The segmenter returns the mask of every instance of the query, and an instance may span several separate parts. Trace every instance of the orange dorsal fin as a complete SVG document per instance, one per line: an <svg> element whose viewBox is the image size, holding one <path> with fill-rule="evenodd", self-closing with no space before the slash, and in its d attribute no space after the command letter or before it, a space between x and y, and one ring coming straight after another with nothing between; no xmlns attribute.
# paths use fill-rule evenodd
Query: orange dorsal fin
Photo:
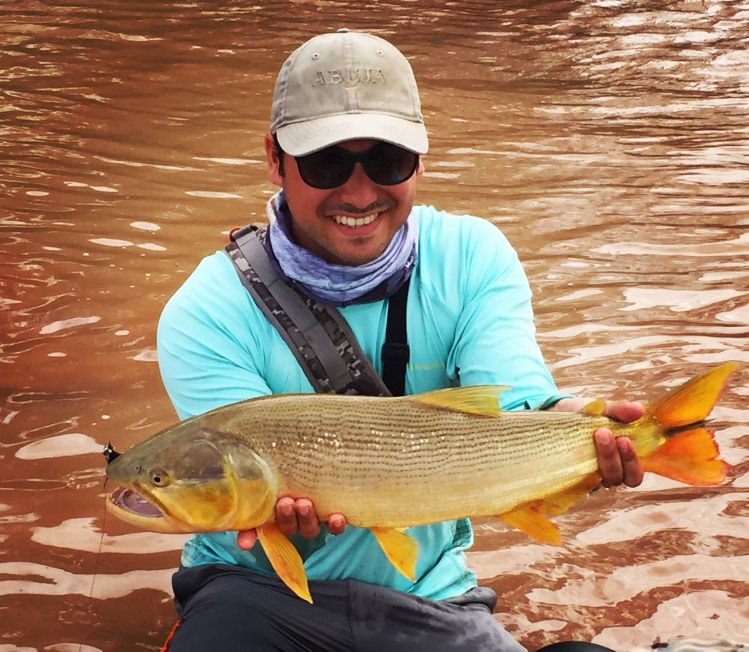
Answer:
<svg viewBox="0 0 749 652"><path fill-rule="evenodd" d="M562 514L568 511L572 505L588 494L602 482L598 473L592 473L574 485L564 490L541 499L522 504L499 516L506 524L521 530L538 541L557 545L561 544L561 537L558 527L550 521L548 517Z"/></svg>
<svg viewBox="0 0 749 652"><path fill-rule="evenodd" d="M648 412L654 416L667 430L701 423L709 414L713 408L729 376L739 368L739 362L729 362L718 366L688 381L667 393L647 408Z"/></svg>
<svg viewBox="0 0 749 652"><path fill-rule="evenodd" d="M256 528L259 539L271 565L279 577L289 589L302 599L310 603L313 603L309 588L303 562L299 553L287 536L282 533L274 523L267 523Z"/></svg>
<svg viewBox="0 0 749 652"><path fill-rule="evenodd" d="M507 390L507 386L483 385L445 389L407 397L407 400L443 409L475 415L497 417L500 413L499 397L502 391Z"/></svg>
<svg viewBox="0 0 749 652"><path fill-rule="evenodd" d="M386 557L397 570L412 582L415 582L416 572L416 564L419 552L419 547L416 541L400 529L372 527L370 529Z"/></svg>
<svg viewBox="0 0 749 652"><path fill-rule="evenodd" d="M712 433L703 428L698 428L678 434L669 439L654 453L641 459L643 470L654 473L695 486L710 486L720 484L724 479L730 467L726 462L716 459L719 452Z"/></svg>

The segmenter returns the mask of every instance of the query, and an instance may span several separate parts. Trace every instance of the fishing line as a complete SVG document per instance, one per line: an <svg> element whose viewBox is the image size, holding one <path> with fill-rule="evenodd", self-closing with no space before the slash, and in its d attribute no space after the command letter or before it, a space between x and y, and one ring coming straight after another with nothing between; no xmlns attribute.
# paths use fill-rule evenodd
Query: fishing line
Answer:
<svg viewBox="0 0 749 652"><path fill-rule="evenodd" d="M105 508L103 516L100 539L95 564L94 573L92 579L91 588L89 596L89 605L93 599L94 586L98 573L101 556L101 552L103 547L103 541L105 534L107 512ZM106 459L108 465L121 454L116 452L110 441L104 448L102 452ZM106 489L107 478L106 474L103 481L102 490L105 491Z"/></svg>
<svg viewBox="0 0 749 652"><path fill-rule="evenodd" d="M92 600L93 598L94 586L98 572L105 533L106 525L106 520L107 514L105 509L103 516L99 544L95 560L95 565L92 579L91 588L89 595L89 599ZM105 490L106 486L106 478L105 478L102 489Z"/></svg>
<svg viewBox="0 0 749 652"><path fill-rule="evenodd" d="M105 534L107 513L105 508L102 523L99 544L95 560L94 570L92 578L90 590L88 598L88 611L90 616L94 617L93 608L93 595L95 586L95 582L99 571L100 562L103 545L103 541ZM105 476L102 488L105 491L107 479ZM81 652L82 648L82 643L79 643L79 647L78 652Z"/></svg>
<svg viewBox="0 0 749 652"><path fill-rule="evenodd" d="M94 616L92 608L93 602L93 596L95 584L99 569L104 536L105 537L107 512L105 508L103 516L99 544L95 559L95 563L88 600L88 609L89 615ZM113 447L110 441L105 447L102 452L106 459L108 464L113 460L120 455ZM105 474L102 487L102 491L106 491L107 478ZM79 643L78 652L82 652L82 643Z"/></svg>

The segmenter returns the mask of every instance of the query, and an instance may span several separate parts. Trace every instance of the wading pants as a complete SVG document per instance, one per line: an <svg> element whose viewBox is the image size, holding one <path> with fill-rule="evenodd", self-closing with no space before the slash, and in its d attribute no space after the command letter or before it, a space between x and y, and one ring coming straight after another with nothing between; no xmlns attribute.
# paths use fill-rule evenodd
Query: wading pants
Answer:
<svg viewBox="0 0 749 652"><path fill-rule="evenodd" d="M163 650L170 652L271 652L524 652L525 648L514 641L491 615L497 597L491 589L480 587L448 601L431 601L382 587L354 581L309 581L314 604L309 604L295 596L276 577L267 577L235 566L210 565L179 569L172 578L179 620Z"/></svg>

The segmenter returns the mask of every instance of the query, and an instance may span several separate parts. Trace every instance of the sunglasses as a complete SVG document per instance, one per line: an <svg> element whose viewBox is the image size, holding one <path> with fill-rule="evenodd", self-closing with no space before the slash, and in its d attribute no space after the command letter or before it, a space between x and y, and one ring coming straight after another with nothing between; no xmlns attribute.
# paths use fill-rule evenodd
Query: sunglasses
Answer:
<svg viewBox="0 0 749 652"><path fill-rule="evenodd" d="M352 175L355 164L359 161L370 180L379 185L389 186L403 183L415 173L419 163L419 154L388 143L379 143L363 153L357 154L336 146L332 146L310 154L299 157L294 157L301 177L306 184L317 189L331 189L345 184Z"/></svg>

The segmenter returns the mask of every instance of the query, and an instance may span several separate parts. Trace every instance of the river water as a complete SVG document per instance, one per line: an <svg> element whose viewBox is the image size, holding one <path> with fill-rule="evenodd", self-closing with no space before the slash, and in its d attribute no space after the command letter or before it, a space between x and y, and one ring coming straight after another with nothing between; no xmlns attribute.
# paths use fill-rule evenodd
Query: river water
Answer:
<svg viewBox="0 0 749 652"><path fill-rule="evenodd" d="M275 73L289 51L311 35L345 26L386 36L408 54L419 80L432 143L418 200L455 212L469 212L498 224L519 251L534 291L540 342L560 387L583 395L646 399L716 362L749 358L749 2L620 0L532 2L342 2L335 0L273 2L22 1L0 4L0 153L0 243L0 652L157 650L174 620L169 584L182 538L136 531L104 514L102 445L111 439L120 450L176 420L158 377L154 329L161 306L203 256L223 246L229 228L263 218L265 201L273 189L265 178L262 143ZM555 640L584 638L622 650L682 635L747 642L749 635L749 372L737 374L712 416L717 439L733 469L725 486L703 490L652 477L636 490L600 491L561 519L563 547L537 545L493 520L480 520L470 561L481 579L500 593L496 617L530 649Z"/></svg>

